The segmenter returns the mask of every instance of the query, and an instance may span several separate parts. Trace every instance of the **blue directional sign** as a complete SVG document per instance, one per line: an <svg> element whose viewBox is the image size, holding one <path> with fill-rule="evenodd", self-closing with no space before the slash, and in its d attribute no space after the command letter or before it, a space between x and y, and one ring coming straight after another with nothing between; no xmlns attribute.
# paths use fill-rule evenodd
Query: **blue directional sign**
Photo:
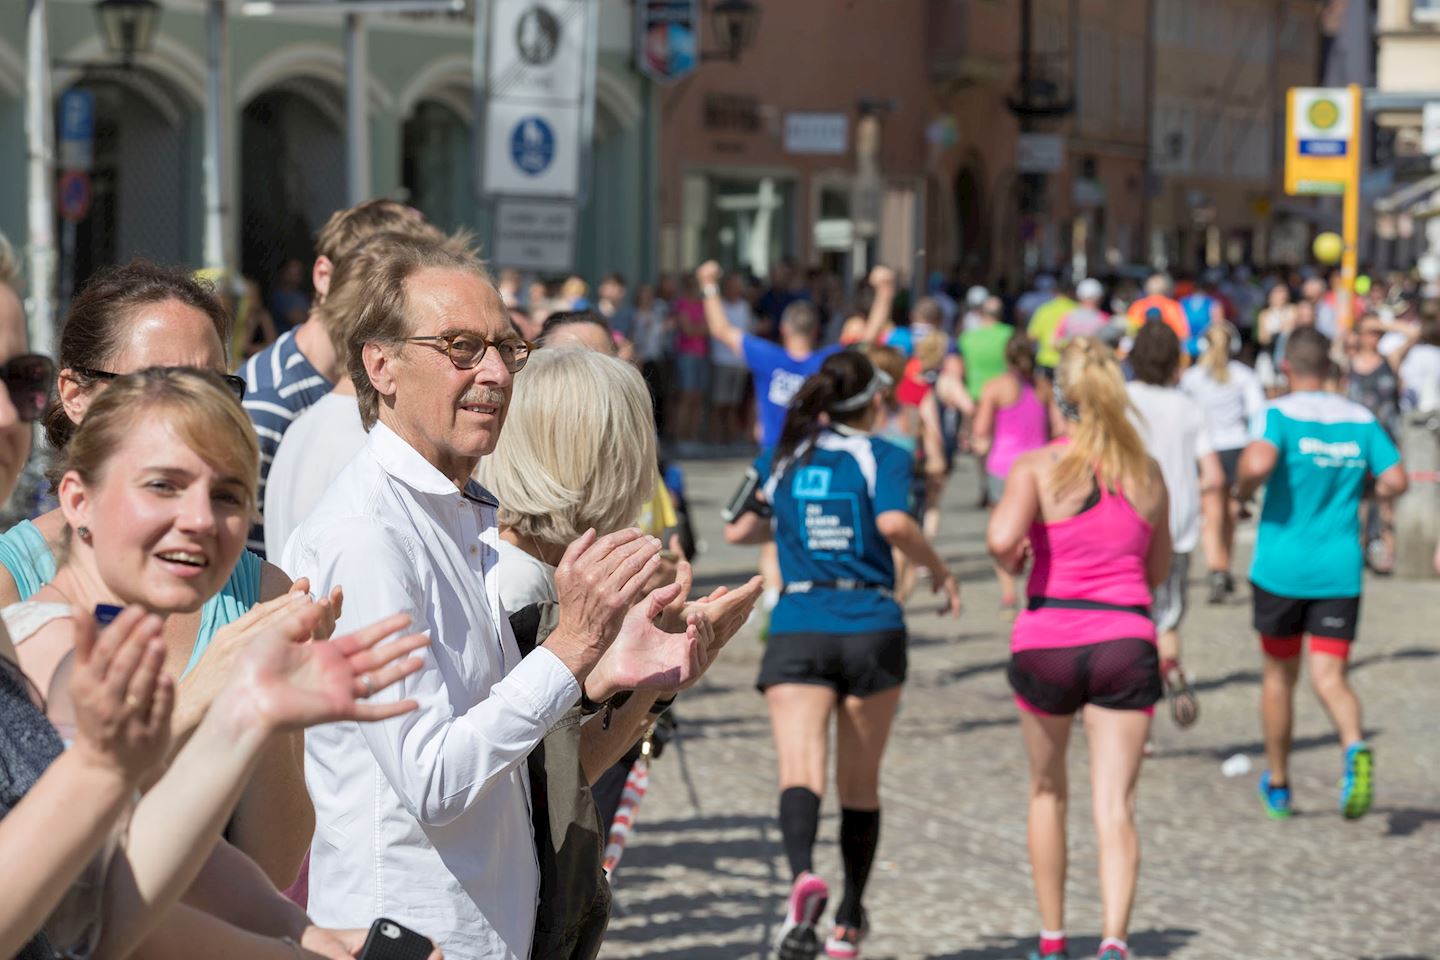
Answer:
<svg viewBox="0 0 1440 960"><path fill-rule="evenodd" d="M539 115L523 117L515 126L510 137L511 156L516 166L528 176L539 176L552 164L555 152L555 135L549 124Z"/></svg>
<svg viewBox="0 0 1440 960"><path fill-rule="evenodd" d="M61 169L87 171L92 167L95 120L95 99L92 91L75 88L67 91L62 95L59 105L59 158Z"/></svg>

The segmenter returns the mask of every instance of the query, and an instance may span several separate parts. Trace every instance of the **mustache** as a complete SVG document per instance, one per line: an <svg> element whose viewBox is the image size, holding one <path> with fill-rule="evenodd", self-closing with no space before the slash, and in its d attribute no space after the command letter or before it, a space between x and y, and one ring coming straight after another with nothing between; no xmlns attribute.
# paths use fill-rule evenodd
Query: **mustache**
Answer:
<svg viewBox="0 0 1440 960"><path fill-rule="evenodd" d="M476 388L467 391L460 399L458 405L462 406L469 405L489 405L499 407L504 407L507 398L503 391L495 388Z"/></svg>

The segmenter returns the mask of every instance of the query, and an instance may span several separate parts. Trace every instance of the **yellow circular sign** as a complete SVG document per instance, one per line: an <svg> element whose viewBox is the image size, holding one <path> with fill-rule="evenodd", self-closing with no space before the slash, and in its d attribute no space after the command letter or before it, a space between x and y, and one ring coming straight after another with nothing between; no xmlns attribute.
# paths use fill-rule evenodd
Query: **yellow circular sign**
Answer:
<svg viewBox="0 0 1440 960"><path fill-rule="evenodd" d="M1340 107L1331 99L1316 99L1309 107L1307 113L1307 119L1314 128L1321 130L1326 130L1336 125L1340 118Z"/></svg>

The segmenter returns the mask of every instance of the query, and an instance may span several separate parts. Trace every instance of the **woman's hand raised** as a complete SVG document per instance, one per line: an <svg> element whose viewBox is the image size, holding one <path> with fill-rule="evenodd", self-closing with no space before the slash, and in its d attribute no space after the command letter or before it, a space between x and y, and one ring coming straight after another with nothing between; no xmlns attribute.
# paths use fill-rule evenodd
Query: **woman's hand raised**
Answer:
<svg viewBox="0 0 1440 960"><path fill-rule="evenodd" d="M401 613L339 638L297 643L294 638L310 636L315 619L324 615L315 605L294 604L264 635L258 636L237 662L237 672L230 686L245 698L270 730L293 730L324 723L348 720L365 722L387 719L416 709L415 700L372 704L361 701L419 670L424 661L408 655L430 643L427 636L417 633L380 645L381 641L409 625L409 617Z"/></svg>
<svg viewBox="0 0 1440 960"><path fill-rule="evenodd" d="M74 750L97 765L113 768L130 784L136 784L165 757L170 737L170 719L175 700L174 680L162 672L166 649L160 635L164 620L133 605L125 610L97 636L95 621L89 614L78 611L75 617L74 657L69 690L75 714Z"/></svg>

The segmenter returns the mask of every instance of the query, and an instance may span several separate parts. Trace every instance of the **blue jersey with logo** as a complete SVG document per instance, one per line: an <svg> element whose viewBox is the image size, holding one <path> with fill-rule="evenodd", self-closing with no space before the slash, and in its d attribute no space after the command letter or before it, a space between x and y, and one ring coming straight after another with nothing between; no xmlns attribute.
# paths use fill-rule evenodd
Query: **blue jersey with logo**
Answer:
<svg viewBox="0 0 1440 960"><path fill-rule="evenodd" d="M743 359L753 375L761 434L761 449L771 449L778 442L791 401L807 378L818 371L824 360L838 349L833 347L817 351L802 359L795 359L779 345L747 333L742 340Z"/></svg>
<svg viewBox="0 0 1440 960"><path fill-rule="evenodd" d="M771 452L763 453L756 464L773 511L773 529L783 580L787 584L853 581L893 588L895 575L891 549L875 524L880 513L907 510L912 458L886 440L838 427L822 431L812 446L805 444L774 474ZM784 593L772 614L771 633L864 633L904 628L902 609L895 600L876 589L839 590L817 586L809 591Z"/></svg>
<svg viewBox="0 0 1440 960"><path fill-rule="evenodd" d="M1364 406L1327 392L1305 392L1281 397L1265 410L1259 438L1275 447L1280 455L1268 481L1251 574L1252 582L1272 593L1291 598L1349 598L1361 594L1363 560L1358 515L1366 474L1380 474L1400 461L1398 450L1375 418Z"/></svg>

